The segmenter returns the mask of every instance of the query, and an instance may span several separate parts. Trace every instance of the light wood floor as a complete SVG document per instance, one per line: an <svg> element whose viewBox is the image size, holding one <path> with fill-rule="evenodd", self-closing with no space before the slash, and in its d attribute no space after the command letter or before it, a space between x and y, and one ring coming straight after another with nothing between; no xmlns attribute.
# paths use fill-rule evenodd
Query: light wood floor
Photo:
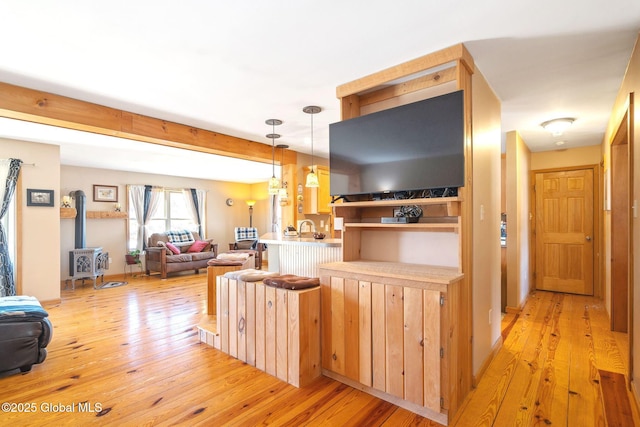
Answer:
<svg viewBox="0 0 640 427"><path fill-rule="evenodd" d="M28 403L32 413L0 413L0 425L190 425L271 425L439 426L434 423L388 403L324 377L306 388L297 389L232 358L198 341L197 325L206 309L206 274L171 277L165 281L154 278L127 279L130 284L118 288L95 290L88 284L73 291L63 291L61 305L46 306L55 329L47 360L28 373L0 377L0 402ZM577 426L607 425L598 370L625 373L626 336L609 333L608 319L599 301L589 298L538 292L532 297L512 327L503 347L466 403L456 426L564 425ZM89 408L102 410L98 412L80 412ZM635 406L631 404L636 423L638 419Z"/></svg>

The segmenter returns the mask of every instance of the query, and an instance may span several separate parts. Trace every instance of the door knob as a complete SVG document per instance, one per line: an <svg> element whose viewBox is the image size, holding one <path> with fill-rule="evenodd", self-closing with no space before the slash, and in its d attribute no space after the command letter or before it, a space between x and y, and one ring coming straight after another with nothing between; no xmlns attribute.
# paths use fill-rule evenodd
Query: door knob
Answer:
<svg viewBox="0 0 640 427"><path fill-rule="evenodd" d="M591 241L591 236L587 235L586 238L587 241Z"/></svg>

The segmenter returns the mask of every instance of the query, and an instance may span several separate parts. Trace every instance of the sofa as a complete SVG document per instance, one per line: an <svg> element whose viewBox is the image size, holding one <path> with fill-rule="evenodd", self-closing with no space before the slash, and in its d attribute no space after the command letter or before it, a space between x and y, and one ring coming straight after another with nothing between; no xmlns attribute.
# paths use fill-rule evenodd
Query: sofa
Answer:
<svg viewBox="0 0 640 427"><path fill-rule="evenodd" d="M48 314L42 307L36 297L24 296L13 296L9 297L0 297L0 372L3 376L19 369L23 373L31 370L33 364L38 364L43 362L48 354L46 348L52 337L52 326L48 318Z"/></svg>
<svg viewBox="0 0 640 427"><path fill-rule="evenodd" d="M173 230L161 233L155 233L149 236L145 256L145 264L146 274L149 275L153 272L159 272L162 279L166 279L169 273L193 270L197 274L200 269L206 269L208 260L217 258L218 246L212 239L202 240L197 232L191 232L184 230Z"/></svg>

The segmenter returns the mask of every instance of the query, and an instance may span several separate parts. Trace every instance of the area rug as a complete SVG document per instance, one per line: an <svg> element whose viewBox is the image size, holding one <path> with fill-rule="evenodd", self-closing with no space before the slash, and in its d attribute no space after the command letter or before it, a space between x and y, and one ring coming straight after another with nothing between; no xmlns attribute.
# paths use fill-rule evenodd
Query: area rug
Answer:
<svg viewBox="0 0 640 427"><path fill-rule="evenodd" d="M122 286L127 284L129 282L123 281L108 281L101 285L96 288L101 289L112 288Z"/></svg>

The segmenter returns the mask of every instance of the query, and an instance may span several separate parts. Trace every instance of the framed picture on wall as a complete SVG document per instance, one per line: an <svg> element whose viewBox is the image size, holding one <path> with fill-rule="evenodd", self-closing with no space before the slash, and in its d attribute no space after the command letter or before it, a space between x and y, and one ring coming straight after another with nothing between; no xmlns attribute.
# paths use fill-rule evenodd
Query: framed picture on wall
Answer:
<svg viewBox="0 0 640 427"><path fill-rule="evenodd" d="M54 206L54 190L31 189L27 189L27 206L52 207Z"/></svg>
<svg viewBox="0 0 640 427"><path fill-rule="evenodd" d="M93 202L118 202L118 186L98 185L93 185Z"/></svg>

